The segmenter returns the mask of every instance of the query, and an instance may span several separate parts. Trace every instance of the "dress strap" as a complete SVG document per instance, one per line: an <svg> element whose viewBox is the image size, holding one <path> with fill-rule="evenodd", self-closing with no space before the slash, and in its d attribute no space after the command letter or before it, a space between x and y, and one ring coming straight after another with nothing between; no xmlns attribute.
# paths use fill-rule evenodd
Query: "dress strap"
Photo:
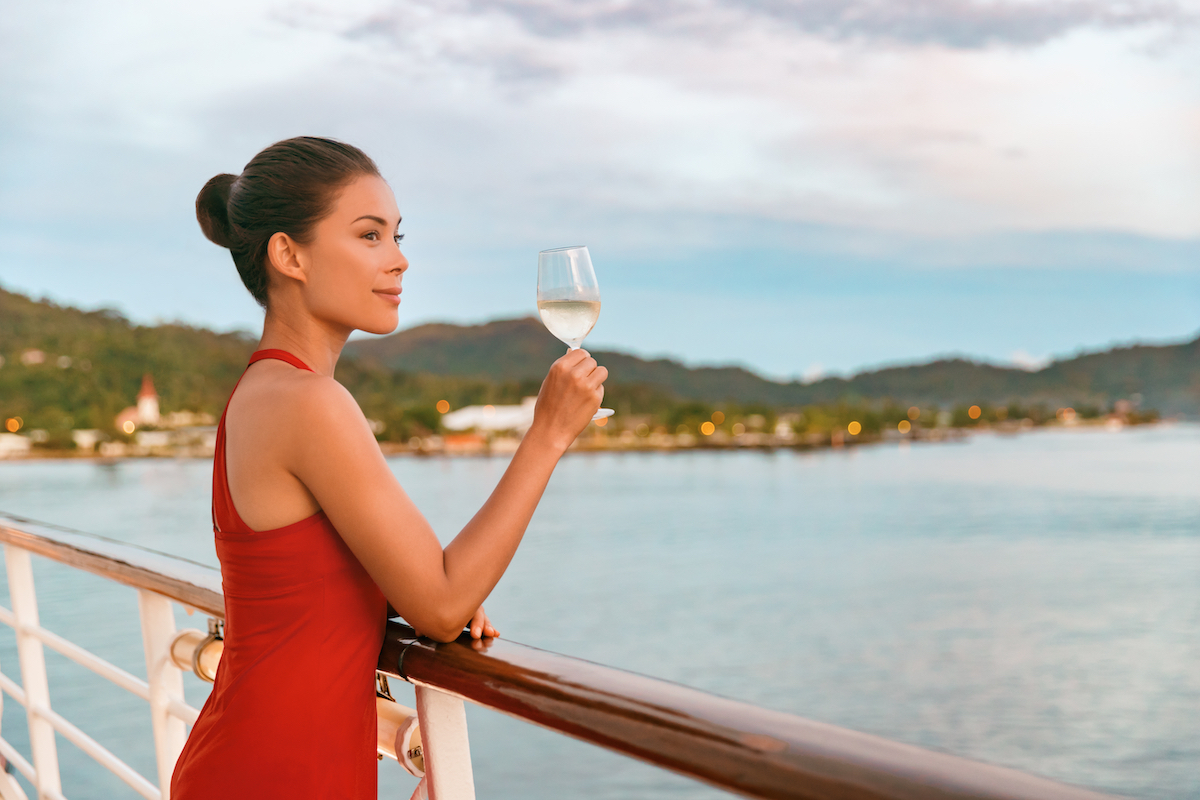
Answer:
<svg viewBox="0 0 1200 800"><path fill-rule="evenodd" d="M254 352L250 357L248 364L252 364L262 360L272 359L283 361L297 368L312 372L313 370L297 357L286 351L279 349L265 349Z"/></svg>

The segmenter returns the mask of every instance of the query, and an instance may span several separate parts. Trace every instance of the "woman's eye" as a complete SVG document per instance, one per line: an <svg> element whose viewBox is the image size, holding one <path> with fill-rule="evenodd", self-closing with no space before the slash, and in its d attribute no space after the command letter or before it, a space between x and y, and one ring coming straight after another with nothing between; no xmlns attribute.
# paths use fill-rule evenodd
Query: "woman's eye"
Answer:
<svg viewBox="0 0 1200 800"><path fill-rule="evenodd" d="M404 238L405 234L399 233L401 234L395 234L393 238L396 244L400 244Z"/></svg>
<svg viewBox="0 0 1200 800"><path fill-rule="evenodd" d="M372 231L365 234L363 238L365 238L371 241L375 241L378 240L378 232Z"/></svg>

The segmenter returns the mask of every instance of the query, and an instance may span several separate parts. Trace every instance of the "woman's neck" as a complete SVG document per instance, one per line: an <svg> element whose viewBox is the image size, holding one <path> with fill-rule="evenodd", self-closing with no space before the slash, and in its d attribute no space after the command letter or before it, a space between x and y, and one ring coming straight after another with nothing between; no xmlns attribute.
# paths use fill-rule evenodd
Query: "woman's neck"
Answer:
<svg viewBox="0 0 1200 800"><path fill-rule="evenodd" d="M257 349L277 349L286 351L300 359L316 373L332 377L339 357L350 332L342 329L335 330L309 315L303 315L298 320L295 315L278 314L268 310L264 321L263 334Z"/></svg>

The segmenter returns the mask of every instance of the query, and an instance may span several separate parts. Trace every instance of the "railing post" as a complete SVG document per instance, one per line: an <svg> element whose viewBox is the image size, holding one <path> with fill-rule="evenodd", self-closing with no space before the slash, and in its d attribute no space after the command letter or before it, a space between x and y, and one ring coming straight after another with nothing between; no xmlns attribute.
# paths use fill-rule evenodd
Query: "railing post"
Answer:
<svg viewBox="0 0 1200 800"><path fill-rule="evenodd" d="M12 776L6 772L0 772L0 800L27 800L27 797L22 789ZM3 717L4 692L0 690L0 722ZM2 740L2 729L0 729L0 740Z"/></svg>
<svg viewBox="0 0 1200 800"><path fill-rule="evenodd" d="M421 732L427 791L429 800L474 800L475 796L464 703L460 698L418 684L415 688L416 705Z"/></svg>
<svg viewBox="0 0 1200 800"><path fill-rule="evenodd" d="M29 630L40 627L30 554L26 551L7 544L4 548L11 602L16 629L16 639L23 687L26 695L28 728L33 767L36 773L37 791L40 797L48 793L61 794L61 785L54 730L50 723L34 712L34 708L50 708L49 690L42 643Z"/></svg>
<svg viewBox="0 0 1200 800"><path fill-rule="evenodd" d="M182 673L170 657L170 645L176 631L172 603L169 599L150 591L143 589L138 592L140 613L149 687L149 698L159 782L163 800L169 800L172 774L187 737L185 722L170 713L169 703L172 698L184 703L184 690Z"/></svg>

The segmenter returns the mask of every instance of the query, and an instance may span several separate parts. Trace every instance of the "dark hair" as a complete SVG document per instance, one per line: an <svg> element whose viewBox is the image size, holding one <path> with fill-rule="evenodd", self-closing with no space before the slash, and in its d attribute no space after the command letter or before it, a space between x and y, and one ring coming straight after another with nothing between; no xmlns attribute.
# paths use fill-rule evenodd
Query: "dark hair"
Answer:
<svg viewBox="0 0 1200 800"><path fill-rule="evenodd" d="M330 211L338 190L360 175L380 175L376 163L358 148L331 139L316 137L297 137L272 144L253 157L240 175L222 174L209 179L196 198L197 219L206 237L216 244L229 249L243 283L260 305L267 307L267 246L274 233L284 232L300 243L307 243L314 225Z"/></svg>

